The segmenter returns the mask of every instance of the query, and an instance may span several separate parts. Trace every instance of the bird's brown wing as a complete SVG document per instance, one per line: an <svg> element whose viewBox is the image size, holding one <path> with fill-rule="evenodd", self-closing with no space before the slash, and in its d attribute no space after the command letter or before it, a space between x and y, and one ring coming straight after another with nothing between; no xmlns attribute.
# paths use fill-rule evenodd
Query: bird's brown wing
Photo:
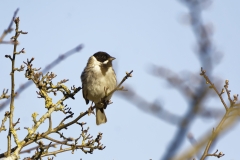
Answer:
<svg viewBox="0 0 240 160"><path fill-rule="evenodd" d="M89 102L89 100L87 98L87 92L85 90L84 83L83 83L85 79L83 79L87 76L84 76L85 72L83 72L80 78L81 78L82 82L82 94L84 99L85 99L87 105Z"/></svg>
<svg viewBox="0 0 240 160"><path fill-rule="evenodd" d="M87 96L87 94L86 96L83 88L82 91L83 97L85 100L87 105L89 102L90 101L86 98Z"/></svg>

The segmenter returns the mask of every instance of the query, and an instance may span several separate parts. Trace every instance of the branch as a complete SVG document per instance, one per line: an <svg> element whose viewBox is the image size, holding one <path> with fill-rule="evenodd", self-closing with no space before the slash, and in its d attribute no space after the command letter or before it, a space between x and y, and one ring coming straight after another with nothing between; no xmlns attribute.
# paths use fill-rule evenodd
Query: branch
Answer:
<svg viewBox="0 0 240 160"><path fill-rule="evenodd" d="M84 116L88 114L89 114L89 110L85 111L84 113L80 113L80 115L74 120L66 124L61 123L64 121L62 121L54 130L53 128L53 132L55 132L64 128L66 128L71 125L75 123ZM126 72L126 75L122 80L117 86L117 87L106 95L105 96L100 103L105 103L105 97L107 97L112 94L116 91L120 89L121 88L122 88L121 86L128 77L131 77L131 73L133 72L132 70L130 73ZM95 105L94 107L93 105L92 110L95 109Z"/></svg>
<svg viewBox="0 0 240 160"><path fill-rule="evenodd" d="M136 93L130 87L126 87L129 88L128 92L123 92L125 93L117 94L120 96L137 107L145 113L149 113L152 114L157 117L173 125L179 125L180 120L181 122L181 117L174 114L168 111L161 106L162 105L156 102L153 102L151 103L146 100L145 99L145 98L141 96Z"/></svg>
<svg viewBox="0 0 240 160"><path fill-rule="evenodd" d="M199 0L180 0L188 9L189 11L190 23L197 42L198 48L197 52L198 58L202 66L208 70L211 75L213 68L213 61L216 56L215 54L214 56L215 50L213 44L211 40L211 34L209 34L207 27L203 22L202 17L202 6L204 2L205 1ZM166 149L166 152L161 159L170 159L175 155L182 144L188 130L192 123L193 123L196 116L196 111L198 111L201 103L202 103L206 96L207 90L202 80L200 80L200 83L193 92L195 96L192 100L189 100L189 107L188 111L184 114L184 118L182 119L181 124L178 129L172 141Z"/></svg>
<svg viewBox="0 0 240 160"><path fill-rule="evenodd" d="M32 153L30 152L39 148L39 146L36 146L22 151L21 150L20 154L28 153ZM50 147L52 147L56 148L58 144L59 143L53 143L55 144L51 144ZM44 147L48 147L50 145L44 145Z"/></svg>
<svg viewBox="0 0 240 160"><path fill-rule="evenodd" d="M190 158L192 157L202 149L202 147L208 143L205 149L209 149L210 146L214 139L216 139L222 133L230 128L235 123L239 116L240 109L233 111L239 114L232 114L234 115L230 117L229 118L228 113L230 113L232 109L229 109L222 119L219 123L217 127L211 131L210 135L209 132L200 138L200 140L198 140L198 144L197 142L193 147L186 149L186 151L179 155L175 157L172 158L174 159L181 160L185 160ZM203 160L208 154L208 152L205 156L205 153L204 153L201 160Z"/></svg>
<svg viewBox="0 0 240 160"><path fill-rule="evenodd" d="M92 154L95 149L102 150L106 147L102 145L100 141L102 137L102 133L99 133L95 139L92 139L92 135L90 138L90 135L84 136L88 133L86 132L88 131L84 130L82 132L82 139L83 137L82 144L80 145L75 145L77 144L75 139L75 143L76 144L63 144L65 145L72 146L68 148L64 148L64 150L61 146L60 149L52 152L46 152L41 155L41 157L43 157L47 156L52 155L56 156L56 154L64 152L69 151L71 150L73 155L75 150L80 149L86 154L88 153ZM90 150L86 150L87 147ZM89 140L86 142L84 141ZM98 143L95 145L93 144ZM78 140L80 138L76 139Z"/></svg>
<svg viewBox="0 0 240 160"><path fill-rule="evenodd" d="M124 88L125 87L121 86L125 81L126 80L128 80L126 79L133 76L131 75L133 71L132 69L132 71L128 72L130 73L126 72L126 75L122 80L117 86L116 88L115 86L115 89L108 93L105 97L105 98L112 94L116 91L119 90L123 90Z"/></svg>
<svg viewBox="0 0 240 160"><path fill-rule="evenodd" d="M27 69L25 74L26 78L33 81L39 90L38 94L40 97L45 99L45 106L48 110L38 121L36 117L38 113L33 113L32 117L33 117L34 124L31 128L27 128L28 132L28 134L23 140L18 143L17 144L18 148L13 152L17 155L23 147L28 145L41 139L52 133L56 133L61 130L66 128L71 125L75 123L79 124L77 121L89 113L88 110L86 112L82 113L76 118L72 121L66 124L62 123L65 121L61 121L59 125L53 129L52 130L50 126L47 131L41 134L35 134L36 131L41 124L55 111L61 111L66 114L66 113L70 114L71 115L66 117L70 118L72 116L72 112L70 112L68 108L67 112L66 112L64 108L67 107L63 105L63 101L64 101L69 98L74 98L74 95L82 88L78 87L78 88L73 87L72 86L71 91L63 84L67 80L60 81L57 85L53 85L52 80L52 79L56 77L56 75L52 73L51 74L47 73L48 74L44 75L38 72L39 69L33 68L32 64L33 58L31 60L27 60L27 62L23 62L27 65ZM53 90L51 89L58 89L56 90L62 92L63 96L61 99L54 104L48 94L51 92L56 92ZM104 149L104 148L99 142L98 147L99 148L93 147L91 147L89 151L84 150L82 144L80 147L75 144L74 148L75 147L79 148L86 153L92 153L93 149ZM120 83L114 90L107 94L111 94L119 89L123 83L127 78L131 76L132 70L130 73L126 73L126 75ZM93 143L91 142L93 141L84 142L86 140L90 138L88 134L88 136L85 135L86 130L80 135L84 138L83 139L84 145L86 142L87 146ZM39 151L35 156L40 157L46 154L43 147L39 147ZM99 141L100 142L99 138L95 138L95 142ZM102 133L101 135L98 135L98 137L101 137ZM50 124L48 125L51 125L51 121ZM66 119L65 117L64 120Z"/></svg>
<svg viewBox="0 0 240 160"><path fill-rule="evenodd" d="M181 95L188 100L194 99L196 95L195 94L193 91L195 91L190 87L189 83L190 84L193 86L191 82L188 82L192 80L188 78L190 77L185 78L187 77L184 75L179 74L167 68L159 66L153 65L150 68L149 73L154 76L157 77L159 77L166 80L172 87L180 92L180 96ZM194 75L192 74L191 76L193 77ZM195 83L195 85L197 84L199 83Z"/></svg>
<svg viewBox="0 0 240 160"><path fill-rule="evenodd" d="M230 114L232 115L233 114L229 113L233 111L228 108L233 108L234 105L237 100L237 96L234 97L235 101L232 100L230 95L230 91L228 89L229 82L227 79L224 86L225 90L223 88L220 94L214 85L211 81L206 74L206 71L203 70L203 68L201 68L201 75L205 78L206 82L210 84L210 88L214 89L214 90L219 97L224 107L225 107L226 113L224 116L216 129L217 130L213 130L212 136L209 140L203 154L201 158L201 160L204 160L207 156L211 155L212 156L216 155L217 152L217 150L214 154L210 154L208 153L212 143L216 136L215 134L219 134L217 133L220 132L220 131L224 122L228 119ZM229 101L230 101L230 107L227 107L226 103L225 102L222 97L222 95L226 90L226 94L227 93ZM217 154L219 157L218 158L222 157L225 154L222 154L220 155L221 151L219 154ZM236 112L235 109L234 111ZM236 114L235 116L237 116Z"/></svg>
<svg viewBox="0 0 240 160"><path fill-rule="evenodd" d="M21 152L22 153L30 152L31 151L35 149L37 149L35 153L32 157L32 159L36 159L38 157L42 157L50 155L55 155L56 157L56 154L67 151L72 150L72 152L73 154L75 150L80 149L85 153L89 153L92 154L95 149L102 150L105 148L100 142L102 138L102 133L99 133L96 138L94 138L88 134L89 126L87 129L83 129L83 125L87 124L85 123L81 122L83 123L76 123L80 125L82 129L81 130L82 132L79 137L75 139L70 137L68 138L67 138L58 132L56 133L60 134L60 138L62 138L65 140L61 141L57 140L43 134L39 135L38 137L42 139L42 138L46 139L50 141L50 144L48 145L44 145L42 141L39 141L37 142L38 146L29 149ZM52 142L55 142L54 145L55 143L54 148L57 145L61 145L59 149L55 151L51 152L48 152L49 147L52 146ZM77 145L80 138L81 138L82 142L81 145ZM67 148L63 149L62 146L67 146L70 148ZM70 141L74 141L73 142L72 144L68 143L66 143Z"/></svg>
<svg viewBox="0 0 240 160"><path fill-rule="evenodd" d="M218 151L219 150L215 150L217 151L212 154L207 154L207 156L214 156L218 158L220 158L224 156L224 155L226 155L221 152L217 153Z"/></svg>
<svg viewBox="0 0 240 160"><path fill-rule="evenodd" d="M207 84L210 84L209 88L215 89L214 90L219 97L226 111L228 110L228 108L225 102L222 97L223 92L224 94L224 89L222 89L221 93L219 93L215 86L210 80L206 74L205 75L206 71L204 70L203 69L201 66L201 71L200 75L204 77L205 79Z"/></svg>
<svg viewBox="0 0 240 160"><path fill-rule="evenodd" d="M15 94L16 96L15 89L15 78L14 74L15 70L15 59L17 54L15 53L17 52L18 38L20 35L21 34L27 34L27 32L25 32L19 31L19 24L20 20L18 16L14 21L16 26L15 32L15 36L12 37L11 39L12 39L14 43L14 47L13 52L11 59L12 66L11 71L11 93L10 106L9 123L9 128L8 137L7 135L8 143L7 156L8 158L11 154L11 136L13 133L14 140L16 144L18 143L18 139L17 136L15 128L14 130L13 122L14 104Z"/></svg>
<svg viewBox="0 0 240 160"><path fill-rule="evenodd" d="M200 151L200 150L207 142L203 155L201 156L201 160L203 160L208 156L215 156L219 158L225 155L221 152L217 154L218 151L217 150L214 154L210 154L208 153L211 146L213 142L222 132L226 130L234 124L239 116L240 110L240 108L234 108L235 104L235 103L237 100L237 96L234 97L234 101L231 102L230 107L228 107L222 97L222 94L226 92L224 90L223 88L220 94L214 85L211 81L206 74L206 70L205 72L201 67L201 71L200 75L204 77L207 83L207 84L211 84L209 88L214 89L226 110L226 112L217 126L216 129L213 129L211 134L206 135L200 142L195 145L193 149L191 149L180 156L176 158L176 157L173 159L177 159L181 160L185 159L190 158L195 154ZM224 88L228 88L229 82L227 79L225 82ZM228 95L228 97L232 97L230 95L230 92L226 91Z"/></svg>
<svg viewBox="0 0 240 160"><path fill-rule="evenodd" d="M12 42L4 42L3 40L8 33L12 33L10 32L14 29L12 29L13 21L14 21L19 10L19 8L17 8L14 13L12 20L11 20L9 25L7 29L5 30L4 31L1 36L0 39L0 45L2 43L7 44L10 43L8 44L12 44Z"/></svg>
<svg viewBox="0 0 240 160"><path fill-rule="evenodd" d="M44 74L46 73L54 67L60 63L67 58L76 53L81 51L83 49L83 45L81 44L72 49L68 51L61 55L46 66L41 72ZM23 84L18 88L16 92L18 93L19 96L25 89L26 89L31 85L32 85L31 81L27 81L27 82ZM10 102L10 100L7 100L1 104L0 105L0 111L2 111Z"/></svg>
<svg viewBox="0 0 240 160"><path fill-rule="evenodd" d="M5 92L5 89L4 89L1 96L0 95L0 100L3 99L7 99L11 96L6 94L8 93L8 88Z"/></svg>
<svg viewBox="0 0 240 160"><path fill-rule="evenodd" d="M9 116L10 114L7 110L4 115L4 117L2 121L2 123L0 129L0 134L1 132L2 131L6 131L6 128L4 124Z"/></svg>
<svg viewBox="0 0 240 160"><path fill-rule="evenodd" d="M36 135L34 139L34 137L30 139L27 137L32 137L29 135L24 139L29 139L22 147L26 146L37 140L39 140L48 135L52 133L56 133L61 130L64 129L65 129L73 124L78 123L78 119L79 120L86 115L90 114L89 113L89 110L85 110L87 111L80 113L80 115L70 122L69 122L65 124L64 124L62 120L59 125L56 127L43 133L39 136ZM42 117L41 117L38 123L37 121L36 123L35 121L35 124L39 124L40 121L41 122L43 122L43 120L45 120L48 116L49 114L50 116L50 112L53 112L53 107L49 109L47 113ZM128 76L129 78L129 74L126 74L126 75L120 83L114 90L116 91L127 78ZM31 129L28 128L28 130L32 133L36 131L37 126L33 126L33 128ZM110 95L112 92L107 93ZM95 107L94 105L93 110ZM33 129L34 127L34 131Z"/></svg>
<svg viewBox="0 0 240 160"><path fill-rule="evenodd" d="M101 97L101 101L98 103L105 104L111 104L111 103L110 101L106 101L106 99L108 96L113 94L114 92L119 91L126 91L123 86L120 86L130 77L132 77L132 74L133 70L128 73L127 71L126 74L119 84L111 91L108 93L107 92L107 87L105 90L105 95L102 99ZM95 107L91 107L91 111L92 110L96 107L94 106Z"/></svg>

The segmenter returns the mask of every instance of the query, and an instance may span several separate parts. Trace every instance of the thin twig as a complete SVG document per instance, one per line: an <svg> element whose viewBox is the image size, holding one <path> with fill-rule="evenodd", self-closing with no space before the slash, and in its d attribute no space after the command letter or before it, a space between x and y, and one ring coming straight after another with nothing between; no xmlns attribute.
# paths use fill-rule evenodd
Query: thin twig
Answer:
<svg viewBox="0 0 240 160"><path fill-rule="evenodd" d="M215 150L217 151L212 154L207 154L207 156L214 156L218 158L220 158L224 156L224 155L226 155L221 152L217 153L218 151L219 150Z"/></svg>
<svg viewBox="0 0 240 160"><path fill-rule="evenodd" d="M206 81L207 85L209 83L210 84L210 88L213 88L216 93L219 97L226 111L228 110L228 108L225 102L222 97L223 92L224 93L223 89L221 93L219 93L217 89L214 84L213 84L205 73L207 72L204 70L203 69L201 66L201 71L200 75L204 77Z"/></svg>
<svg viewBox="0 0 240 160"><path fill-rule="evenodd" d="M1 96L0 95L0 100L3 99L7 99L11 96L6 94L9 92L8 91L8 89L6 90L4 89Z"/></svg>
<svg viewBox="0 0 240 160"><path fill-rule="evenodd" d="M19 31L19 24L20 20L19 17L15 19L14 18L15 25L16 23L15 36L11 39L13 39L14 45L14 47L12 57L11 64L12 62L11 75L11 92L10 107L9 124L8 142L8 144L7 157L11 155L11 139L12 131L14 130L13 123L14 104L15 94L15 79L14 75L15 67L15 60L17 49L18 40L17 40L20 34L18 33Z"/></svg>
<svg viewBox="0 0 240 160"><path fill-rule="evenodd" d="M133 70L132 70L128 73L127 71L126 74L119 84L111 91L106 95L104 95L106 96L102 98L102 103L104 103L106 97L108 97L108 96L113 94L115 91L119 90L123 90L124 89L123 86L121 86L124 82L124 81L128 79L126 78L132 77Z"/></svg>
<svg viewBox="0 0 240 160"><path fill-rule="evenodd" d="M226 111L226 112L217 126L216 129L213 129L211 134L206 136L195 145L194 144L194 148L183 154L177 158L175 158L181 160L186 159L192 157L195 153L199 152L200 149L207 143L206 147L205 147L203 155L202 155L200 160L204 160L207 156L214 156L219 158L225 155L221 152L217 154L217 150L214 154L209 154L209 150L213 142L220 134L221 133L232 125L236 120L238 118L240 109L238 108L234 108L233 105L236 104L232 102L231 106L229 107L227 107L225 102L222 97L223 92L224 93L223 89L221 93L218 92L214 85L211 81L206 74L206 70L205 72L201 67L201 73L200 75L204 77L208 85L209 84L210 84L210 88L214 89L215 91L219 96L220 100L221 100L223 105L227 108ZM228 88L228 86L229 81L225 81L225 86L223 87ZM237 102L237 96L235 99L236 99ZM226 86L227 84L227 87L224 87Z"/></svg>
<svg viewBox="0 0 240 160"><path fill-rule="evenodd" d="M6 128L4 124L9 116L9 114L10 114L7 110L4 115L4 117L2 121L2 123L0 129L0 134L1 132L2 131L6 131Z"/></svg>
<svg viewBox="0 0 240 160"><path fill-rule="evenodd" d="M212 143L217 136L221 129L223 124L229 117L230 112L232 112L233 111L229 109L226 104L222 97L222 95L224 92L224 90L220 91L222 92L220 94L214 85L211 81L206 74L206 71L201 68L201 73L200 75L204 77L206 81L206 82L210 84L210 88L212 88L214 89L216 93L219 97L222 103L225 108L226 112L222 119L218 125L215 131L214 128L212 132L212 136L209 140L206 147L205 148L204 152L201 158L201 160L204 160L208 155L213 156L217 153L211 154L208 153ZM226 91L231 104L230 104L232 107L233 103L230 97L230 93L228 89L228 87L229 81L227 80L226 79L224 87ZM221 154L221 156L217 158L219 158L224 155Z"/></svg>
<svg viewBox="0 0 240 160"><path fill-rule="evenodd" d="M10 32L14 29L12 29L13 22L16 17L19 10L19 8L17 8L14 13L13 18L11 20L9 25L7 29L5 30L4 31L1 36L0 39L0 45L1 43L8 44L8 43L12 44L13 43L3 41L3 40L8 33L12 33Z"/></svg>

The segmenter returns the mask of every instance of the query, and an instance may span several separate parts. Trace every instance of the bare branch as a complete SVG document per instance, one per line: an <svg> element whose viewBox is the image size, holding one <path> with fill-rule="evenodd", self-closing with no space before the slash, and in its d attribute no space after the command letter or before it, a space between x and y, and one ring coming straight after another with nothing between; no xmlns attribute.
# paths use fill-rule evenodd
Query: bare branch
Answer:
<svg viewBox="0 0 240 160"><path fill-rule="evenodd" d="M0 45L1 43L8 44L8 43L12 44L12 42L4 42L3 40L8 33L12 33L10 32L14 29L12 29L13 22L16 17L19 10L19 8L17 8L14 13L13 18L11 20L9 25L7 29L5 30L4 31L1 36L0 39Z"/></svg>
<svg viewBox="0 0 240 160"><path fill-rule="evenodd" d="M4 89L1 96L0 95L0 100L3 99L7 99L11 96L6 94L9 92L8 91L8 89L6 90Z"/></svg>
<svg viewBox="0 0 240 160"><path fill-rule="evenodd" d="M0 129L0 133L2 131L6 131L6 128L4 124L9 116L10 114L7 110L4 115L4 117L2 121L2 123Z"/></svg>
<svg viewBox="0 0 240 160"><path fill-rule="evenodd" d="M211 76L211 73L213 68L214 58L215 49L211 40L211 34L208 33L207 25L203 24L202 15L202 6L204 2L205 1L199 0L180 0L188 9L189 10L189 14L191 27L193 31L194 32L198 47L197 54L202 67L206 68L209 72ZM171 141L170 145L166 148L166 152L161 159L171 159L175 155L182 143L190 126L194 121L197 111L201 108L199 108L201 103L202 103L205 98L208 91L204 84L203 80L200 80L200 83L193 92L195 96L194 97L193 99L189 100L189 108L187 112L186 112L176 133L173 140Z"/></svg>
<svg viewBox="0 0 240 160"><path fill-rule="evenodd" d="M209 133L209 132L203 135L193 147L187 149L186 151L179 155L175 157L172 159L185 160L192 157L202 149L206 144L207 143L204 153L201 158L201 160L204 160L208 154L208 151L214 139L216 139L222 133L231 127L236 121L239 116L234 114L233 116L229 117L228 116L232 109L229 109L225 114L221 121L219 123L217 127ZM239 110L240 109L233 111L235 112L240 112Z"/></svg>
<svg viewBox="0 0 240 160"><path fill-rule="evenodd" d="M14 101L16 93L15 92L15 74L14 76L15 68L15 63L16 53L15 55L17 48L18 43L18 39L19 35L23 32L19 32L19 24L20 20L18 16L17 18L14 19L15 26L16 24L15 34L11 39L13 40L14 44L13 54L10 59L11 59L12 66L11 71L11 93L10 106L9 123L9 130L7 138L8 138L8 145L7 156L8 158L11 154L11 136L13 135L15 143L18 144L18 140L19 141L17 136L16 131L14 128L13 123L14 105ZM24 51L24 50L25 49L21 50Z"/></svg>
<svg viewBox="0 0 240 160"><path fill-rule="evenodd" d="M228 108L225 102L222 97L222 95L224 92L224 90L221 91L221 93L219 93L215 86L210 80L206 74L206 72L207 71L203 70L203 68L201 68L201 72L200 75L204 77L206 81L207 84L210 84L210 88L213 88L215 92L216 92L220 99L225 108L226 112L228 109Z"/></svg>
<svg viewBox="0 0 240 160"><path fill-rule="evenodd" d="M217 151L212 154L207 154L207 156L214 156L218 158L220 158L224 156L224 155L226 155L221 152L217 153L218 151L219 150L215 150Z"/></svg>
<svg viewBox="0 0 240 160"><path fill-rule="evenodd" d="M222 97L222 95L224 92L224 90L220 91L222 92L220 94L214 85L208 77L207 75L206 77L206 70L205 72L202 68L201 70L201 74L200 75L204 77L206 81L207 84L210 84L210 88L214 89L215 91L218 95L220 99L226 110L226 112L217 126L216 129L213 129L211 134L208 134L203 137L199 142L195 144L193 149L189 149L188 151L181 155L176 158L175 156L175 159L183 160L189 158L190 158L195 154L200 151L200 150L207 142L203 155L201 156L201 160L203 160L208 156L215 156L219 158L225 155L221 152L217 154L218 151L217 150L214 154L210 154L208 153L211 146L214 140L225 130L226 130L235 123L237 118L239 117L240 109L240 108L234 108L235 101L234 103L232 100L230 108L229 106L228 108ZM226 81L224 86L225 90L227 88L228 90L228 85L229 81ZM226 91L227 93L228 95L228 91ZM237 100L237 96L235 99Z"/></svg>
<svg viewBox="0 0 240 160"><path fill-rule="evenodd" d="M161 104L160 104L156 102L151 103L146 100L145 99L145 98L136 93L128 86L127 88L129 88L128 91L129 92L126 92L118 94L120 96L125 99L129 102L136 106L145 113L149 113L171 124L175 125L179 125L180 120L181 122L181 117L178 116L174 114L169 112L162 107Z"/></svg>
<svg viewBox="0 0 240 160"><path fill-rule="evenodd" d="M39 148L39 146L36 146L22 151L21 150L20 154L28 153L32 153L30 152ZM58 144L59 143L53 143L55 144L51 144L50 147L56 148ZM44 145L44 147L50 146L48 145Z"/></svg>
<svg viewBox="0 0 240 160"><path fill-rule="evenodd" d="M72 49L68 51L61 55L46 66L41 72L44 74L46 73L54 67L60 63L67 58L76 53L81 51L83 49L83 45L81 44ZM32 85L31 81L27 81L27 82L21 85L16 91L19 95L20 94L27 88L31 85ZM2 111L10 102L10 100L6 100L6 101L0 104L0 111ZM9 55L6 56L9 58L11 58L11 56Z"/></svg>

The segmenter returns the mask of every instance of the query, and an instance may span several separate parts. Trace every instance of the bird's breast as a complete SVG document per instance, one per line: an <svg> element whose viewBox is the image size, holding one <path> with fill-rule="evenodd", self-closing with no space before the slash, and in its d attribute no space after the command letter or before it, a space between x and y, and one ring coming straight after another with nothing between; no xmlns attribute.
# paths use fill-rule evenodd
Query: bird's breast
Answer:
<svg viewBox="0 0 240 160"><path fill-rule="evenodd" d="M111 67L107 69L103 72L101 67L99 66L93 66L95 67L91 67L91 69L88 69L87 73L88 71L87 77L85 77L86 83L84 81L84 89L87 93L87 99L88 99L96 103L100 101L105 95L105 90L107 90L107 93L111 92L116 86L116 76L114 71ZM112 95L111 95L106 99L110 99Z"/></svg>

